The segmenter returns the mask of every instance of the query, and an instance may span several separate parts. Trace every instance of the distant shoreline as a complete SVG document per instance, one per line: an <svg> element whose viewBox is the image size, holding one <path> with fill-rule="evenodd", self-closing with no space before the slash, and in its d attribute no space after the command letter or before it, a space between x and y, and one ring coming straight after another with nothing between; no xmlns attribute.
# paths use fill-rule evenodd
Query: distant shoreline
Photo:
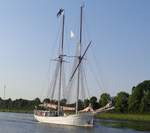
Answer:
<svg viewBox="0 0 150 133"><path fill-rule="evenodd" d="M33 109L32 111L30 110L10 110L4 109L0 109L0 112L4 112L15 113L22 113L33 114Z"/></svg>
<svg viewBox="0 0 150 133"><path fill-rule="evenodd" d="M130 121L145 122L150 122L150 114L128 114L114 113L101 113L103 114L98 114L96 117L96 118L101 119L117 120L123 120Z"/></svg>

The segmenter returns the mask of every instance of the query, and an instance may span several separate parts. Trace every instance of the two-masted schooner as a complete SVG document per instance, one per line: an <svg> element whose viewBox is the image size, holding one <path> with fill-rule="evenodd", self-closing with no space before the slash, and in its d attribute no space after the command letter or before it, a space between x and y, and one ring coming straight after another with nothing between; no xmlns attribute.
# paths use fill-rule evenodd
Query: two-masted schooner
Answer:
<svg viewBox="0 0 150 133"><path fill-rule="evenodd" d="M59 52L59 54L56 60L58 63L59 68L58 77L58 95L58 99L57 105L55 104L49 104L41 105L48 108L47 110L35 109L34 112L34 117L37 121L45 123L58 124L70 125L77 126L85 126L92 127L93 125L93 116L97 113L109 108L111 106L107 105L105 109L105 107L99 110L94 111L90 105L84 109L82 110L78 110L78 104L80 89L80 79L81 65L84 58L91 44L91 40L85 49L86 50L82 53L81 49L82 41L82 18L83 10L84 6L81 6L80 9L80 37L78 51L78 55L75 56L77 61L77 62L72 72L69 82L73 80L74 76L76 75L77 80L76 91L76 98L75 107L69 107L61 106L60 101L61 101L62 83L62 69L65 55L64 52L64 30L65 18L64 9L60 9L58 13L57 12L57 16L61 16L62 20L62 25L61 40L61 44ZM70 111L74 113L67 114L66 115L65 110L69 110Z"/></svg>

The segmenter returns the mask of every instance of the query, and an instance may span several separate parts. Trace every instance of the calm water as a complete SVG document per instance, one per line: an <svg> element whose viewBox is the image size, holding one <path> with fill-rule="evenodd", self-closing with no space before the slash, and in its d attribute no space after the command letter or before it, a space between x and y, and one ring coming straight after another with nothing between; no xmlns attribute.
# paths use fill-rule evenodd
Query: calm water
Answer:
<svg viewBox="0 0 150 133"><path fill-rule="evenodd" d="M140 129L133 127L135 126L128 126L134 124L138 126L142 126L142 130L143 128L143 127L147 130L144 126L145 126L144 123L136 123L127 122L115 121L97 120L94 128L85 128L69 126L62 126L58 125L42 124L37 122L33 120L33 115L29 114L13 113L0 113L0 133L148 133L148 132L150 133L150 129L149 131L137 131L141 129L139 128ZM150 126L150 125L145 125L148 127ZM141 125L143 124L143 126Z"/></svg>

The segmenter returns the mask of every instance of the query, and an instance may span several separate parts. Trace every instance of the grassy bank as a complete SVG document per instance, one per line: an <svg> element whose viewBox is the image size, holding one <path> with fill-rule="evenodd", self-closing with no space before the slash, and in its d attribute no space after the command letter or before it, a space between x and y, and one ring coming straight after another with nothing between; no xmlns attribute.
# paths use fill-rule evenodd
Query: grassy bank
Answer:
<svg viewBox="0 0 150 133"><path fill-rule="evenodd" d="M95 117L101 119L108 119L121 120L136 121L150 122L150 114L127 114L113 113L101 113L103 114L99 114Z"/></svg>

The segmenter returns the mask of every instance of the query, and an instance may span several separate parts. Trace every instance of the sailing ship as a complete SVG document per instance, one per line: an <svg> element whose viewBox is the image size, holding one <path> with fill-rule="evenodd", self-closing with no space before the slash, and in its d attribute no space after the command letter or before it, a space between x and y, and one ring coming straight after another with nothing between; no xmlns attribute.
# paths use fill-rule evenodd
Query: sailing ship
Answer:
<svg viewBox="0 0 150 133"><path fill-rule="evenodd" d="M77 75L76 93L76 98L75 107L69 107L61 106L61 102L62 82L62 75L63 63L65 62L64 57L66 57L66 54L64 54L64 30L65 18L64 9L60 9L58 13L57 12L57 16L61 16L62 20L62 26L61 39L61 43L58 58L54 60L58 62L58 68L59 70L57 76L58 76L58 96L57 105L55 104L49 104L45 103L41 105L38 105L42 108L41 109L35 109L34 112L34 117L37 121L45 123L58 124L68 125L77 126L81 126L92 127L93 125L93 119L94 115L100 112L106 111L107 110L112 109L111 105L110 103L106 105L106 106L102 108L94 111L89 103L89 106L82 110L79 110L79 106L78 104L80 92L81 84L80 86L81 74L80 76L82 66L81 65L84 58L91 44L91 40L85 49L86 50L82 53L81 49L82 47L82 25L83 21L82 18L83 10L84 6L82 5L80 8L80 36L78 50L78 55L74 56L76 58L77 62L74 68L70 77L69 82L71 82L75 77L75 75ZM65 113L65 111L74 112L69 114ZM54 84L56 84L57 83L56 80ZM46 109L42 110L44 109L43 108L48 108ZM53 92L54 94L54 89Z"/></svg>

